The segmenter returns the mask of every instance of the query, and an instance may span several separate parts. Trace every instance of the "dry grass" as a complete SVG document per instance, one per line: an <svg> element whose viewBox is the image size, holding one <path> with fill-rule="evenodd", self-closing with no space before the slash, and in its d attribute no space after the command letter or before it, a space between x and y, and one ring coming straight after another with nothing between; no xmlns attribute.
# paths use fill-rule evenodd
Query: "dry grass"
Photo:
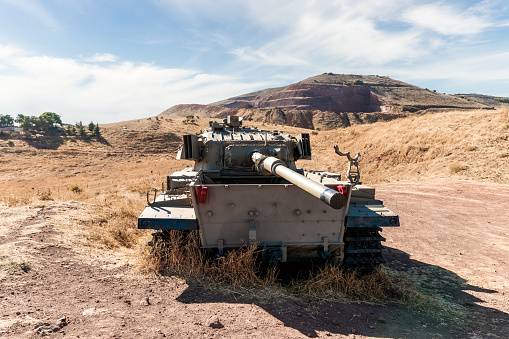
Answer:
<svg viewBox="0 0 509 339"><path fill-rule="evenodd" d="M147 232L137 228L138 209L126 202L114 204L98 206L97 216L89 222L88 233L86 237L89 243L94 246L102 246L106 248L120 248L118 247L132 248L139 243L141 236Z"/></svg>
<svg viewBox="0 0 509 339"><path fill-rule="evenodd" d="M205 259L204 255L199 248L199 238L197 232L192 232L185 234L178 231L170 231L165 241L154 241L152 250L143 257L143 265L148 271L162 272L167 271L168 273L182 275L186 277L197 276L203 275L205 271L204 263Z"/></svg>
<svg viewBox="0 0 509 339"><path fill-rule="evenodd" d="M156 241L152 250L147 252L143 259L143 266L148 271L161 273L167 275L177 275L192 280L200 282L205 286L220 288L258 291L258 293L249 293L253 298L267 298L268 289L288 297L336 300L356 300L376 302L382 302L392 300L404 300L407 292L415 287L407 280L400 277L392 276L383 270L377 270L371 274L364 275L329 265L319 268L317 272L307 269L291 273L293 277L289 283L282 279L278 266L272 266L262 269L258 258L261 250L255 246L246 246L226 252L224 256L217 258L208 256L200 249L198 233L194 231L185 234L178 231L171 231L165 241Z"/></svg>
<svg viewBox="0 0 509 339"><path fill-rule="evenodd" d="M385 272L379 269L368 275L362 275L355 271L342 270L341 268L329 265L320 268L316 274L312 274L306 279L295 284L294 288L298 293L319 298L323 298L327 296L333 298L348 298L356 300L373 301L382 301L403 299L407 291L411 285L407 280L401 279L395 279Z"/></svg>
<svg viewBox="0 0 509 339"><path fill-rule="evenodd" d="M345 158L340 158L334 154L332 146L337 143L342 151L361 152L360 162L361 180L366 183L386 182L398 180L415 180L421 178L444 178L453 177L504 183L509 183L509 163L499 160L508 156L509 142L509 110L500 111L477 111L428 114L366 125L357 125L344 129L322 132L318 135L312 136L313 160L306 162L302 161L299 165L307 169L322 169L342 173L346 172L347 163Z"/></svg>
<svg viewBox="0 0 509 339"><path fill-rule="evenodd" d="M293 279L289 283L280 278L280 271L276 265L263 270L257 258L261 250L253 246L247 246L227 252L223 257L216 259L207 255L199 247L199 235L195 231L185 234L172 230L165 242L156 242L153 250L146 252L141 262L146 272L156 272L166 275L176 275L204 286L204 287L244 296L262 301L284 298L298 299L313 303L327 301L356 301L380 303L391 302L399 303L416 312L430 315L442 321L449 321L459 324L464 320L465 312L463 307L447 301L438 295L424 293L412 279L406 274L383 268L366 275L360 274L356 271L350 271L329 265L322 266L316 271L312 270L292 272Z"/></svg>
<svg viewBox="0 0 509 339"><path fill-rule="evenodd" d="M200 247L199 235L197 231L192 231L185 233L178 231L169 231L165 241L154 241L153 248L142 258L145 269L166 274L175 274L190 279L198 280L215 285L220 284L235 288L245 287L268 286L274 283L277 272L276 268L270 268L263 277L260 273L260 265L256 259L261 251L255 246L248 246L228 251L225 255L219 258L210 257Z"/></svg>

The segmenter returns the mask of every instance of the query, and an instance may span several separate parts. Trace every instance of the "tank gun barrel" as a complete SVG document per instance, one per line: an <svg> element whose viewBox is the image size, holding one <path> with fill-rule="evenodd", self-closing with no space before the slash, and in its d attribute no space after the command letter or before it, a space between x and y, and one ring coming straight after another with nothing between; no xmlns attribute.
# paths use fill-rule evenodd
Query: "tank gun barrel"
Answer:
<svg viewBox="0 0 509 339"><path fill-rule="evenodd" d="M283 178L324 202L328 205L335 209L339 209L345 206L347 202L347 198L341 193L318 183L292 170L286 166L285 162L277 158L270 156L266 156L259 152L256 151L251 154L251 160L255 163L255 167L258 172L264 175L268 175L272 174Z"/></svg>

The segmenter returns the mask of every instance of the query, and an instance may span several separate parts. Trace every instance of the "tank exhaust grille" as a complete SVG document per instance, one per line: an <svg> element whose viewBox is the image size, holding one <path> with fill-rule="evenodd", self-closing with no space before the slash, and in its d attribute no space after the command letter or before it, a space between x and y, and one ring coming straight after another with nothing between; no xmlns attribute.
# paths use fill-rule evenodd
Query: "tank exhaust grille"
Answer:
<svg viewBox="0 0 509 339"><path fill-rule="evenodd" d="M297 158L300 159L311 159L311 154L310 137L308 133L304 133L297 135L297 152L298 150Z"/></svg>
<svg viewBox="0 0 509 339"><path fill-rule="evenodd" d="M199 155L198 138L196 135L184 135L183 138L183 142L181 159L200 159Z"/></svg>

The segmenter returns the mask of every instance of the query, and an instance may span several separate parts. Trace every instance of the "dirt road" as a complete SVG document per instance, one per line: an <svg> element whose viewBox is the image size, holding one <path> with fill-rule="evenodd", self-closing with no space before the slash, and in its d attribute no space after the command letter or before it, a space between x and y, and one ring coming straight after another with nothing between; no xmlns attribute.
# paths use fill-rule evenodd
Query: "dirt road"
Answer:
<svg viewBox="0 0 509 339"><path fill-rule="evenodd" d="M395 182L377 186L378 196L393 210L400 215L402 227L384 230L383 234L387 239L389 266L395 270L407 272L429 293L440 296L445 308L455 309L464 316L456 322L449 322L432 315L418 313L399 305L375 305L324 301L310 304L302 300L285 297L259 300L237 293L227 294L209 290L174 277L149 277L133 273L134 262L127 256L113 257L111 252L72 246L79 241L77 233L71 230L81 214L94 213L88 204L76 202L49 202L36 208L19 207L0 211L0 257L4 269L0 279L0 337L27 338L36 336L34 328L55 337L106 338L198 338L278 337L282 338L313 337L466 338L505 337L509 331L509 186L462 181ZM215 314L223 327L215 329L207 325L207 320Z"/></svg>

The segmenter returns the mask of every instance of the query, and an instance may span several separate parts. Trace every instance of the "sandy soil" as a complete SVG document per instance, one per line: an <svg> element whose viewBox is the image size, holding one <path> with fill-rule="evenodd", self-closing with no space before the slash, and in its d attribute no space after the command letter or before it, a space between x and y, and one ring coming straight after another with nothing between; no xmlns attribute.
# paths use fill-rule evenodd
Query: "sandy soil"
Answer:
<svg viewBox="0 0 509 339"><path fill-rule="evenodd" d="M45 203L34 207L17 207L2 210L0 216L0 258L4 268L0 286L0 336L10 338L28 338L36 336L34 328L56 337L89 338L151 338L174 337L179 338L308 337L466 338L506 337L509 332L509 245L507 224L509 220L509 186L463 181L425 181L421 182L399 182L377 186L378 194L390 208L400 215L402 227L386 229L383 234L387 239L389 266L396 270L407 272L426 290L442 297L445 307L455 307L465 315L460 321L453 323L428 315L417 313L399 305L377 305L323 301L311 303L302 300L287 298L258 299L237 293L227 293L210 290L175 277L155 277L135 273L133 258L72 244L81 242L74 226L81 214L94 213L91 205L74 201ZM215 314L223 327L215 329L207 326L207 320ZM65 315L66 321L57 322Z"/></svg>

